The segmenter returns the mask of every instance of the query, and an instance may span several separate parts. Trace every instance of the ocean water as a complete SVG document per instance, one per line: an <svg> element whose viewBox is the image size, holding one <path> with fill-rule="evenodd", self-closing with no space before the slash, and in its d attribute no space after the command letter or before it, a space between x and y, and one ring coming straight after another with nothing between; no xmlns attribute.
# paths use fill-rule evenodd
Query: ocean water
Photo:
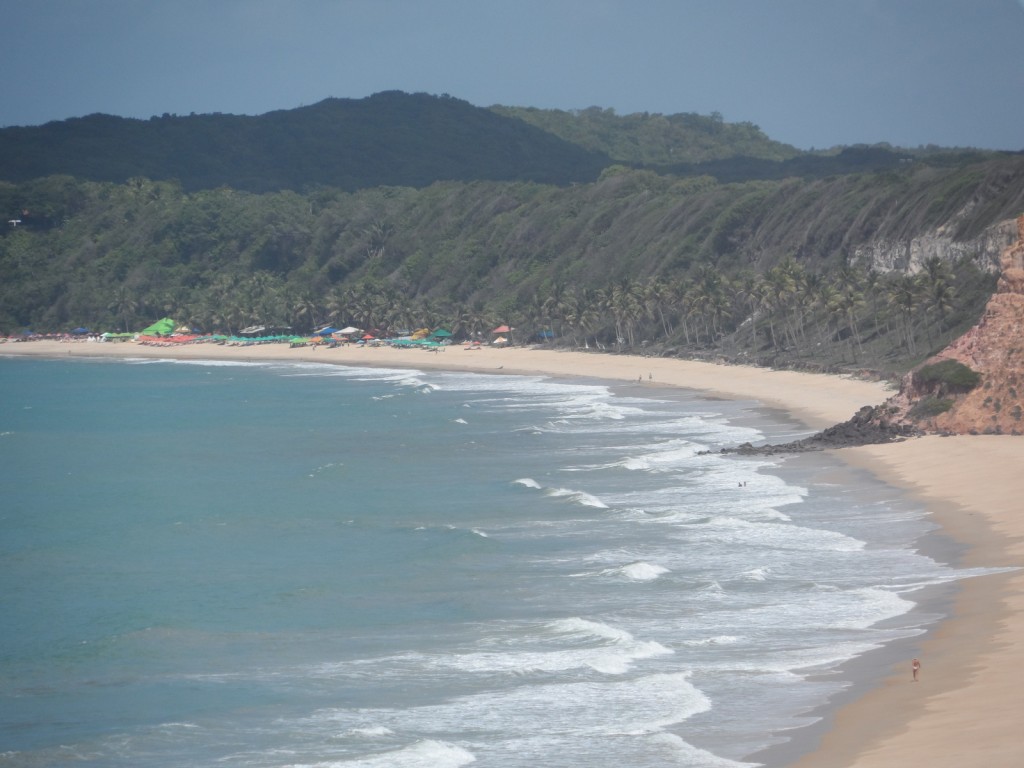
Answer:
<svg viewBox="0 0 1024 768"><path fill-rule="evenodd" d="M702 453L738 443L786 440L804 432L747 402L708 400L687 393L542 378L307 365L0 359L0 766L455 767L733 766L811 721L810 711L847 685L838 665L873 648L921 633L938 616L914 609L921 589L966 575L916 550L931 528L921 507L822 456L796 470L779 459Z"/></svg>

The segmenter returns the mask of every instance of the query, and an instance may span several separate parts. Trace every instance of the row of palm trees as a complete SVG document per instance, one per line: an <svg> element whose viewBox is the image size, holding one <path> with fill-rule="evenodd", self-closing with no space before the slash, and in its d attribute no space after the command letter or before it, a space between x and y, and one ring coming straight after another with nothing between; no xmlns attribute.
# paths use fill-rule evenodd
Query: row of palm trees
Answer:
<svg viewBox="0 0 1024 768"><path fill-rule="evenodd" d="M922 339L929 348L949 327L948 322L959 301L957 285L981 278L979 271L967 260L954 265L937 258L929 259L916 274L886 273L846 265L831 274L815 273L790 257L761 274L724 275L705 264L687 278L672 280L622 281L598 290L556 285L524 306L520 321L530 328L545 328L576 346L591 336L628 347L643 346L645 342L681 343L690 347L739 346L776 351L812 351L824 344L844 344L853 360L859 359L866 338L895 334L905 355L917 356ZM968 291L962 301L977 300L976 292Z"/></svg>
<svg viewBox="0 0 1024 768"><path fill-rule="evenodd" d="M409 297L385 280L329 289L325 294L299 288L265 271L239 278L221 274L202 291L155 294L138 301L121 288L114 294L108 309L121 323L165 313L204 329L236 330L252 324L285 325L301 331L338 323L387 332L423 327L445 327L457 336L480 337L500 323L517 327L519 340L550 339L560 345L634 348L656 343L710 348L727 345L776 351L811 351L823 344L841 344L856 361L866 339L889 334L909 357L917 354L922 340L928 345L947 328L948 318L959 305L958 283L979 272L967 261L954 264L933 257L916 274L886 273L846 265L828 274L815 272L790 257L762 273L724 274L705 264L685 277L670 279L623 280L598 288L560 283L547 284L523 299L489 303L455 303L427 297Z"/></svg>

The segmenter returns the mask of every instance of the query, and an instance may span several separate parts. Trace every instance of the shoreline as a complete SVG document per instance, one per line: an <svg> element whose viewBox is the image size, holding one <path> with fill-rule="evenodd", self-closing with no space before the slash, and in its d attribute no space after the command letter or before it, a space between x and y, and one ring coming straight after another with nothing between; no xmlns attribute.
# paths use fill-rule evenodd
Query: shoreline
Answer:
<svg viewBox="0 0 1024 768"><path fill-rule="evenodd" d="M232 346L209 343L154 346L132 342L42 341L0 343L0 356L14 355L53 358L129 358L306 363L443 370L601 379L619 384L682 387L733 399L747 399L784 410L815 431L847 420L862 406L878 404L891 394L884 382L871 382L848 377L632 355L616 355L594 352L559 351L517 347L466 349L455 344L438 352L408 348L344 346L333 349L310 347L290 348L283 344Z"/></svg>
<svg viewBox="0 0 1024 768"><path fill-rule="evenodd" d="M1019 738L1015 705L1024 675L1024 570L967 578L953 585L952 611L925 635L907 642L923 663L920 683L910 683L909 658L890 661L886 671L866 672L849 693L815 714L825 719L787 752L780 746L773 764L801 768L879 768L897 765L957 766L976 763L994 767L1024 765L1024 740ZM215 360L262 363L289 362L592 378L619 385L686 388L713 397L752 400L784 411L813 431L847 420L862 406L879 404L892 393L885 384L844 377L659 358L509 347L468 350L453 345L442 352L388 348L289 348L281 344L239 347L209 344L159 347L134 343L35 341L0 343L0 355L51 358L85 358ZM1005 436L918 437L898 443L832 450L835 458L923 501L939 532L965 548L959 567L1024 567L1024 514L1014 514L1024 494L1024 438Z"/></svg>

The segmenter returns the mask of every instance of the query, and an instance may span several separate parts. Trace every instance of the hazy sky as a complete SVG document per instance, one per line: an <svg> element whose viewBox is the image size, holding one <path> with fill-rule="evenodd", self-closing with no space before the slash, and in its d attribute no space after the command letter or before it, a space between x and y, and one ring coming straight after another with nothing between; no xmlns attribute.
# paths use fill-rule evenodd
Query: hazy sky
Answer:
<svg viewBox="0 0 1024 768"><path fill-rule="evenodd" d="M30 125L99 112L129 117L214 112L253 114L311 104L328 97L361 98L382 90L448 94L482 107L497 104L566 109L609 106L619 113L721 113L726 120L757 123L770 137L804 148L882 142L911 147L921 144L1024 150L1024 0L0 0L0 125Z"/></svg>

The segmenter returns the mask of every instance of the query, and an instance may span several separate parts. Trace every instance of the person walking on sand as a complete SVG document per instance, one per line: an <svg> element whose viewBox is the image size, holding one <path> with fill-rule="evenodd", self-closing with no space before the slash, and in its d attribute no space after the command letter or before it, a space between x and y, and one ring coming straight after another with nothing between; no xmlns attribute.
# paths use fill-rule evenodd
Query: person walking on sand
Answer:
<svg viewBox="0 0 1024 768"><path fill-rule="evenodd" d="M920 662L916 657L912 661L912 681L917 683L921 666Z"/></svg>

